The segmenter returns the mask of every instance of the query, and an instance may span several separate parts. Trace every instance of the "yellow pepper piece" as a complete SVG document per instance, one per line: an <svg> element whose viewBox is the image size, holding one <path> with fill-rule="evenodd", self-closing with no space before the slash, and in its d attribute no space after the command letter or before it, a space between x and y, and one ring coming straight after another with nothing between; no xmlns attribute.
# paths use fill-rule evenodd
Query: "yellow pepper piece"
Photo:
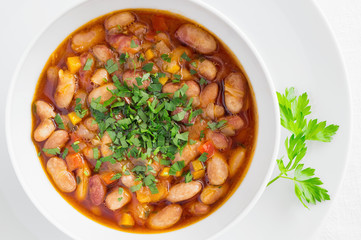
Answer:
<svg viewBox="0 0 361 240"><path fill-rule="evenodd" d="M193 179L198 179L202 178L205 174L205 170L203 169L200 170L192 172Z"/></svg>
<svg viewBox="0 0 361 240"><path fill-rule="evenodd" d="M193 79L193 77L190 73L188 69L184 68L182 68L181 71L181 76L182 80L189 80Z"/></svg>
<svg viewBox="0 0 361 240"><path fill-rule="evenodd" d="M163 66L166 66L162 68L166 69L164 70L172 74L176 74L180 69L180 67L177 62L170 62L172 63L167 63Z"/></svg>
<svg viewBox="0 0 361 240"><path fill-rule="evenodd" d="M75 112L72 112L68 114L68 116L73 125L75 125L83 120L77 116Z"/></svg>
<svg viewBox="0 0 361 240"><path fill-rule="evenodd" d="M198 171L204 169L202 162L198 161L200 160L194 160L196 161L192 161L193 172L194 171Z"/></svg>
<svg viewBox="0 0 361 240"><path fill-rule="evenodd" d="M169 177L169 173L170 167L167 167L163 168L163 169L160 174L161 177Z"/></svg>
<svg viewBox="0 0 361 240"><path fill-rule="evenodd" d="M147 60L150 60L154 58L155 56L155 55L152 49L148 49L145 53L145 56Z"/></svg>
<svg viewBox="0 0 361 240"><path fill-rule="evenodd" d="M160 76L159 81L162 85L166 85L164 84L168 81L168 77L166 75L165 77L161 77Z"/></svg>
<svg viewBox="0 0 361 240"><path fill-rule="evenodd" d="M127 213L123 213L121 216L119 223L119 225L125 228L129 228L134 226L135 222L131 214Z"/></svg>
<svg viewBox="0 0 361 240"><path fill-rule="evenodd" d="M80 57L76 56L72 57L68 57L67 60L67 66L69 70L72 74L75 74L81 67Z"/></svg>

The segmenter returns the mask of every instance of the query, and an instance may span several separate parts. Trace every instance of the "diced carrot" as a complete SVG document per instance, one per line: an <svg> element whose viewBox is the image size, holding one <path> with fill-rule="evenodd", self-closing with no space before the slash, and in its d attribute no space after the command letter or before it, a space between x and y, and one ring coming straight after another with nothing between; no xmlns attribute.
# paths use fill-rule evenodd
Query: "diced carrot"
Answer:
<svg viewBox="0 0 361 240"><path fill-rule="evenodd" d="M84 161L82 157L79 153L75 153L67 155L65 160L66 160L68 168L69 171L73 171L79 168L83 167L84 163Z"/></svg>
<svg viewBox="0 0 361 240"><path fill-rule="evenodd" d="M161 172L160 175L162 177L169 177L169 173L170 167L164 167Z"/></svg>
<svg viewBox="0 0 361 240"><path fill-rule="evenodd" d="M112 172L104 172L106 173L102 173L100 176L104 181L106 184L107 185L108 185L116 181L118 179L113 179L112 181L112 177L116 174Z"/></svg>
<svg viewBox="0 0 361 240"><path fill-rule="evenodd" d="M198 147L198 151L202 153L206 153L208 154L207 157L209 158L213 156L215 148L212 142L210 141L208 141L202 145Z"/></svg>
<svg viewBox="0 0 361 240"><path fill-rule="evenodd" d="M200 170L192 172L193 179L198 179L202 178L205 174L205 170L203 169L201 170Z"/></svg>
<svg viewBox="0 0 361 240"><path fill-rule="evenodd" d="M149 60L150 60L154 58L155 57L155 53L154 52L152 49L148 49L145 53L145 55L148 61Z"/></svg>
<svg viewBox="0 0 361 240"><path fill-rule="evenodd" d="M129 228L134 226L135 222L131 214L129 213L123 213L121 216L119 223L119 225L125 228Z"/></svg>
<svg viewBox="0 0 361 240"><path fill-rule="evenodd" d="M157 17L156 15L152 17L152 21L153 27L155 31L167 31L168 29L168 25L167 25L164 17L158 16Z"/></svg>
<svg viewBox="0 0 361 240"><path fill-rule="evenodd" d="M191 162L192 166L192 167L194 171L198 171L204 169L204 167L202 163L203 162L198 161L200 160L195 160Z"/></svg>

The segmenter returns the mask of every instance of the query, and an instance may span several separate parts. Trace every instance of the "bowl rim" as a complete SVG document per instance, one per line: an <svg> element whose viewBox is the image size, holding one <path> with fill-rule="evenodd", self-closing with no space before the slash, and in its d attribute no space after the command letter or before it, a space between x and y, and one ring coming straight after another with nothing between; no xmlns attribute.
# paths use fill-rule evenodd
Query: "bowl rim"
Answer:
<svg viewBox="0 0 361 240"><path fill-rule="evenodd" d="M242 39L253 54L263 72L271 94L273 110L272 110L275 114L275 137L273 145L273 152L267 172L265 176L263 176L263 182L242 212L233 219L231 221L228 225L207 239L215 239L234 226L245 216L246 216L255 205L265 190L268 182L274 170L275 165L280 143L280 123L278 103L276 92L271 76L262 58L256 48L246 35L241 30L238 26L234 23L224 14L211 5L200 0L183 0L199 6L217 16L237 34ZM45 218L56 227L70 237L76 239L76 236L65 228L53 217L48 213L36 199L33 194L27 186L25 178L22 175L14 153L14 148L11 142L11 135L10 126L11 124L10 113L15 84L19 76L20 71L23 66L27 56L42 35L59 19L72 10L95 0L87 0L69 7L56 16L44 27L36 35L30 42L22 54L13 74L6 99L5 118L5 129L7 149L17 178L26 194L34 205Z"/></svg>

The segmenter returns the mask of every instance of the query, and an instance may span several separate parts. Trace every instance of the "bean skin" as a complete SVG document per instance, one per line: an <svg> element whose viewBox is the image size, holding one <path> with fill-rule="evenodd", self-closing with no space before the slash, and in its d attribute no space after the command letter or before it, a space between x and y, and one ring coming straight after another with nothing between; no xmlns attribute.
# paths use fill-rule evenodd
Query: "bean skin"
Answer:
<svg viewBox="0 0 361 240"><path fill-rule="evenodd" d="M213 62L207 59L206 59L202 61L196 60L194 61L197 67L196 66L196 71L202 76L206 79L211 81L214 80L217 74L217 69Z"/></svg>
<svg viewBox="0 0 361 240"><path fill-rule="evenodd" d="M84 167L76 170L76 179L79 179L78 185L76 189L75 195L78 201L83 201L86 199L88 192L88 184L89 180L88 173L90 176L90 170L87 164L88 163L84 163Z"/></svg>
<svg viewBox="0 0 361 240"><path fill-rule="evenodd" d="M225 78L224 85L225 90L224 94L225 102L227 108L231 113L236 114L240 112L243 106L244 102L244 98L246 90L246 80L244 76L239 73L231 73Z"/></svg>
<svg viewBox="0 0 361 240"><path fill-rule="evenodd" d="M128 12L120 12L122 13L118 13L111 16L104 22L104 25L107 30L109 30L113 28L118 26L123 27L129 25L133 22L135 21L135 17L132 13Z"/></svg>
<svg viewBox="0 0 361 240"><path fill-rule="evenodd" d="M95 100L100 97L100 102L101 104L108 100L112 97L112 93L108 90L115 90L116 88L116 87L113 83L109 83L101 86L92 90L88 96L88 102L90 105L93 98Z"/></svg>
<svg viewBox="0 0 361 240"><path fill-rule="evenodd" d="M167 206L155 214L151 215L148 221L148 226L153 229L165 229L170 227L177 223L180 220L183 210L181 206L177 204L172 204Z"/></svg>
<svg viewBox="0 0 361 240"><path fill-rule="evenodd" d="M207 172L209 183L213 185L222 185L226 180L228 176L228 166L226 162L226 160L224 156L218 152L215 152L211 159L210 158L207 162Z"/></svg>
<svg viewBox="0 0 361 240"><path fill-rule="evenodd" d="M224 134L210 130L209 129L206 133L206 138L207 140L211 140L216 149L223 150L227 149L229 146L230 141L229 140Z"/></svg>
<svg viewBox="0 0 361 240"><path fill-rule="evenodd" d="M196 141L196 143L192 144L193 145L187 144L185 147L182 152L182 156L178 151L175 155L175 160L174 158L173 162L180 161L184 161L186 166L187 165L188 165L190 161L194 160L194 159L200 155L200 151L199 153L198 148L201 144L201 142L197 141Z"/></svg>
<svg viewBox="0 0 361 240"><path fill-rule="evenodd" d="M85 127L91 131L95 132L98 131L99 127L94 118L93 117L89 117L85 119L84 122Z"/></svg>
<svg viewBox="0 0 361 240"><path fill-rule="evenodd" d="M67 131L62 130L58 130L54 132L53 132L47 140L44 145L45 150L46 149L50 149L57 148L62 149L66 143L69 139L69 136ZM51 154L45 153L46 156L52 156Z"/></svg>
<svg viewBox="0 0 361 240"><path fill-rule="evenodd" d="M47 165L47 170L51 176L58 188L63 192L73 192L76 188L76 183L75 178L73 174L67 170L67 166L64 160L60 158L56 157L53 157L48 160Z"/></svg>
<svg viewBox="0 0 361 240"><path fill-rule="evenodd" d="M190 98L191 97L198 97L200 92L200 88L198 84L194 81L184 81L180 83L168 83L163 86L162 91L164 93L168 93L172 94L169 96L173 96L174 92L175 92L180 89L185 84L187 84L188 88L185 94Z"/></svg>
<svg viewBox="0 0 361 240"><path fill-rule="evenodd" d="M138 71L134 72L134 70L129 70L125 72L124 72L123 76L123 80L129 87L133 87L135 85L141 89L146 89L150 84L150 80L148 79L142 82L142 85L138 85L136 78L142 78L142 76L146 73L142 71Z"/></svg>
<svg viewBox="0 0 361 240"><path fill-rule="evenodd" d="M237 131L244 127L245 125L245 124L242 118L236 115L232 116L227 116L219 120L226 120L227 122L223 128L221 130L222 133L227 136L235 136Z"/></svg>
<svg viewBox="0 0 361 240"><path fill-rule="evenodd" d="M216 186L208 185L204 188L200 196L200 199L202 203L209 205L214 203L220 199L226 193L228 189L228 185L225 184L221 186Z"/></svg>
<svg viewBox="0 0 361 240"><path fill-rule="evenodd" d="M110 49L105 45L97 45L92 48L93 53L96 58L97 59L103 64L105 64L107 61L108 60L113 58L113 51Z"/></svg>
<svg viewBox="0 0 361 240"><path fill-rule="evenodd" d="M230 175L231 177L235 175L244 162L245 161L246 153L246 149L242 147L238 147L231 152L230 157L228 163L229 163L229 167Z"/></svg>
<svg viewBox="0 0 361 240"><path fill-rule="evenodd" d="M203 116L204 118L208 118L212 120L214 120L218 118L223 116L225 112L223 106L217 105L213 103L209 103L206 108L205 108L203 112Z"/></svg>
<svg viewBox="0 0 361 240"><path fill-rule="evenodd" d="M179 202L187 200L193 197L200 192L202 188L202 184L200 182L196 181L192 181L188 183L179 183L175 185L174 185L170 188L169 193L167 197L167 200L171 202Z"/></svg>
<svg viewBox="0 0 361 240"><path fill-rule="evenodd" d="M84 52L86 51L93 46L103 41L104 41L104 35L105 37L104 29L101 25L97 25L86 31L82 31L73 36L71 44L71 48L76 52L81 53L79 52Z"/></svg>
<svg viewBox="0 0 361 240"><path fill-rule="evenodd" d="M106 69L102 68L96 70L94 74L92 75L91 80L94 84L98 85L102 85L109 81L109 75Z"/></svg>
<svg viewBox="0 0 361 240"><path fill-rule="evenodd" d="M192 202L188 208L188 210L192 215L199 216L204 215L208 213L210 209L210 206L201 202Z"/></svg>
<svg viewBox="0 0 361 240"><path fill-rule="evenodd" d="M47 139L55 130L55 126L52 120L50 119L44 119L37 127L34 132L34 137L35 141L40 142L41 142Z"/></svg>
<svg viewBox="0 0 361 240"><path fill-rule="evenodd" d="M108 133L109 132L105 132L101 140L101 149L100 147L103 158L104 157L106 157L112 155L114 153L109 147L112 142L112 141Z"/></svg>
<svg viewBox="0 0 361 240"><path fill-rule="evenodd" d="M178 39L185 44L193 48L197 51L204 54L209 54L217 50L217 44L213 36L201 28L196 26L193 24L183 24L176 32L175 34Z"/></svg>
<svg viewBox="0 0 361 240"><path fill-rule="evenodd" d="M39 100L35 102L35 111L38 117L42 120L50 118L54 118L55 116L56 115L52 106L46 102L41 100Z"/></svg>
<svg viewBox="0 0 361 240"><path fill-rule="evenodd" d="M56 105L60 108L67 108L71 102L73 98L75 91L76 84L74 75L67 71L59 70L59 78L56 90L55 91L54 98Z"/></svg>
<svg viewBox="0 0 361 240"><path fill-rule="evenodd" d="M111 210L114 211L120 209L130 202L131 198L132 198L130 193L129 193L127 189L122 188L122 190L120 190L119 189L119 187L115 187L106 197L105 201L105 205ZM120 195L119 191L121 192L121 194Z"/></svg>
<svg viewBox="0 0 361 240"><path fill-rule="evenodd" d="M212 84L209 84L204 88L200 94L200 99L201 107L204 108L209 104L211 103L215 103L215 102L217 98L219 89L218 84L214 83L210 83Z"/></svg>

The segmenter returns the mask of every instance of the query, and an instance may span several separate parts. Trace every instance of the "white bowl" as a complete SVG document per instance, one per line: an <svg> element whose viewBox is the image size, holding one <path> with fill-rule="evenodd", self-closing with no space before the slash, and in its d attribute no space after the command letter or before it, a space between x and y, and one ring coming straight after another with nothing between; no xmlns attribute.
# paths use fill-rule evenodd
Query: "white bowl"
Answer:
<svg viewBox="0 0 361 240"><path fill-rule="evenodd" d="M223 15L216 10L199 1L171 0L158 0L154 1L144 0L91 0L83 3L68 11L51 24L33 43L24 54L22 60L18 66L11 85L7 101L6 122L6 131L8 148L15 171L25 191L35 205L46 218L65 233L75 239L125 239L129 240L168 239L174 240L195 239L208 239L216 237L223 231L246 215L255 204L263 192L273 170L279 142L279 112L274 88L264 65L256 50L239 29ZM31 129L31 103L38 78L49 56L63 40L73 31L90 20L99 16L115 10L129 8L149 8L166 10L183 15L201 24L217 35L230 48L240 61L250 79L255 95L259 118L259 124L256 150L250 167L246 176L240 186L228 201L215 212L203 220L185 228L170 232L144 235L127 233L108 228L91 220L80 213L65 201L57 192L46 177L30 137Z"/></svg>

